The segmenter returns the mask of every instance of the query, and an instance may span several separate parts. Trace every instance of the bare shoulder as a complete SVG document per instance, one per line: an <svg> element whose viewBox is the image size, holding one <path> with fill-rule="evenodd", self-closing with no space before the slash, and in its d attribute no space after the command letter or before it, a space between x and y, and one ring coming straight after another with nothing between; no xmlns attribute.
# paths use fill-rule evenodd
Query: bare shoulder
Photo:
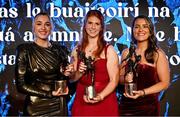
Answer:
<svg viewBox="0 0 180 117"><path fill-rule="evenodd" d="M76 45L72 51L71 55L73 56L77 56L77 52L78 48Z"/></svg>
<svg viewBox="0 0 180 117"><path fill-rule="evenodd" d="M111 45L109 45L107 49L107 51L115 51L113 46Z"/></svg>
<svg viewBox="0 0 180 117"><path fill-rule="evenodd" d="M157 50L159 57L166 57L166 55L164 51L160 48Z"/></svg>
<svg viewBox="0 0 180 117"><path fill-rule="evenodd" d="M121 57L123 58L127 56L129 52L129 48L125 48L122 52Z"/></svg>
<svg viewBox="0 0 180 117"><path fill-rule="evenodd" d="M112 45L109 45L107 49L107 53L108 55L117 54L117 53Z"/></svg>
<svg viewBox="0 0 180 117"><path fill-rule="evenodd" d="M167 60L165 52L160 48L158 48L157 51L156 60L158 61Z"/></svg>

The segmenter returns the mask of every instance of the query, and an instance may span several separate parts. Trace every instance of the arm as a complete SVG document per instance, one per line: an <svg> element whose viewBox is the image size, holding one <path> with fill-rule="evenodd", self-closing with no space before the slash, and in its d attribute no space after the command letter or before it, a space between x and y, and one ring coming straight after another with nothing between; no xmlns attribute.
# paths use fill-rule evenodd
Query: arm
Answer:
<svg viewBox="0 0 180 117"><path fill-rule="evenodd" d="M98 94L100 97L102 99L109 95L109 94L113 92L118 84L119 78L119 70L118 65L119 63L118 56L115 51L113 47L114 46L109 46L107 50L107 68L110 80L109 82L103 91L102 91Z"/></svg>
<svg viewBox="0 0 180 117"><path fill-rule="evenodd" d="M142 90L136 91L133 92L137 95L133 96L129 96L125 95L128 97L136 99L137 98L141 96L147 95L151 94L158 93L163 90L167 89L169 85L170 77L170 72L167 58L166 58L165 54L162 50L158 50L158 53L156 58L157 58L156 64L157 72L159 78L159 82L149 87Z"/></svg>
<svg viewBox="0 0 180 117"><path fill-rule="evenodd" d="M52 97L52 93L51 91L47 92L49 91L44 91L39 89L32 85L30 84L32 83L27 83L26 79L27 80L31 80L29 79L25 78L28 77L27 72L27 62L28 64L27 58L28 60L27 55L27 50L26 52L27 45L20 45L22 46L18 46L16 52L16 57L15 72L16 82L17 90L22 93L26 94L35 95L33 96L48 97ZM32 80L34 79L30 79Z"/></svg>
<svg viewBox="0 0 180 117"><path fill-rule="evenodd" d="M128 54L128 50L130 49L126 48L128 49L123 50L121 57L121 63L119 67L120 75L119 82L120 84L124 84L124 81L125 69L126 62L124 62L126 61L122 62L126 57Z"/></svg>
<svg viewBox="0 0 180 117"><path fill-rule="evenodd" d="M170 75L169 64L164 52L162 50L158 50L158 55L159 55L157 59L157 65L156 63L158 78L159 76L159 82L156 84L148 88L144 89L146 95L150 94L157 93L168 88L170 79Z"/></svg>
<svg viewBox="0 0 180 117"><path fill-rule="evenodd" d="M74 67L74 73L72 75L70 79L70 82L74 82L80 79L86 70L86 66L87 67L82 61L78 66L78 57L77 46L72 52L71 57L72 55L73 61L72 63Z"/></svg>

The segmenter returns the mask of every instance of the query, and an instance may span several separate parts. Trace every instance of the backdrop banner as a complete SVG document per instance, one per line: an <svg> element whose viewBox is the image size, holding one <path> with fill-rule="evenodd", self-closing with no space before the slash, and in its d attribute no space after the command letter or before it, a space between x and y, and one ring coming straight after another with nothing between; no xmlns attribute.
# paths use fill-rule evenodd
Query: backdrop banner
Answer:
<svg viewBox="0 0 180 117"><path fill-rule="evenodd" d="M180 110L179 112L180 104L180 93L178 93L180 88L180 80L179 82L180 76L180 5L180 0L108 0L90 0L86 1L80 0L10 0L0 0L0 116L20 116L22 115L24 96L23 94L17 92L14 72L15 62L16 57L15 54L15 49L19 44L33 41L32 24L32 20L35 15L41 11L45 11L49 13L52 20L54 26L52 34L49 38L49 40L57 42L66 46L71 51L79 41L81 37L81 28L83 19L87 12L92 9L96 9L100 10L103 14L105 18L106 30L104 36L106 41L112 44L120 57L123 49L130 46L131 34L131 27L132 21L136 16L141 15L146 15L153 21L159 46L164 50L167 56L169 62L171 75L171 83L168 89L160 93L159 99L161 103L161 116L175 116L180 115ZM73 101L74 93L74 84L70 84L70 95L68 101L69 114L70 114ZM119 100L121 95L117 93Z"/></svg>

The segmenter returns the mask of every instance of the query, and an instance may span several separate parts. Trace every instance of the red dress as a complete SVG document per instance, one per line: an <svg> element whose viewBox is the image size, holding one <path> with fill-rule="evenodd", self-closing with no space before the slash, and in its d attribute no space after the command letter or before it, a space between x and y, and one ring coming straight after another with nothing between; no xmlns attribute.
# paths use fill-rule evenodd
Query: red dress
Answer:
<svg viewBox="0 0 180 117"><path fill-rule="evenodd" d="M72 109L72 116L117 116L119 115L118 108L118 103L115 91L110 94L106 97L105 96L104 100L94 104L87 103L83 100L83 96L85 92L85 87L91 84L91 79L90 75L84 74L82 77L78 82L76 90L76 94ZM95 68L95 89L97 93L101 92L107 85L109 82L109 77L107 69L107 59L106 59L101 58L94 62ZM105 49L105 57L106 55L107 47L109 46L106 46Z"/></svg>
<svg viewBox="0 0 180 117"><path fill-rule="evenodd" d="M136 99L125 98L127 97L122 96L122 98L120 102L120 106L119 110L120 112L120 116L154 116L158 116L160 111L160 107L158 99L158 93L155 94L147 95L143 97L140 97ZM138 64L137 70L138 76L136 79L137 85L137 89L140 90L151 86L159 82L159 79L157 73L156 68L145 64Z"/></svg>

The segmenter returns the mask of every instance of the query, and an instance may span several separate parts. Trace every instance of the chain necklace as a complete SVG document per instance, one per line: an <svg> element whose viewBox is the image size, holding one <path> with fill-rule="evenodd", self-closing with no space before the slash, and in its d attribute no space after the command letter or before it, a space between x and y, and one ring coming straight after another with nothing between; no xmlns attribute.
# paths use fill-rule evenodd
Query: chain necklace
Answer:
<svg viewBox="0 0 180 117"><path fill-rule="evenodd" d="M90 51L90 53L94 51L95 50L97 49L95 47L88 50L89 53Z"/></svg>

